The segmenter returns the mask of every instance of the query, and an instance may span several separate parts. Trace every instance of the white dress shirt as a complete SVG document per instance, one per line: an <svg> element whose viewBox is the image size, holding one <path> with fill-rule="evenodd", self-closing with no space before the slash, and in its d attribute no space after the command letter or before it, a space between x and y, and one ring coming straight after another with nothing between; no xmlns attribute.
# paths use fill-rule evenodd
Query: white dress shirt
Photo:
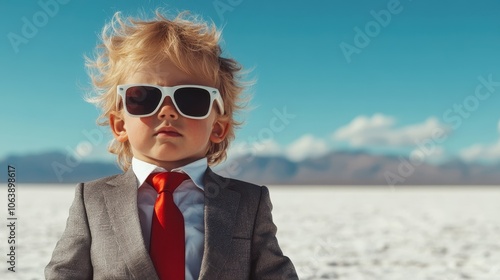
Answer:
<svg viewBox="0 0 500 280"><path fill-rule="evenodd" d="M174 202L180 210L184 218L185 228L185 280L198 279L200 271L204 245L204 191L203 176L208 166L206 157L181 167L170 171L186 173L190 178L190 180L186 180L177 187L173 194ZM164 168L133 158L132 161L132 168L138 181L138 209L142 232L145 241L145 245L149 250L152 219L154 209L154 205L158 194L154 188L145 181L152 172L167 172Z"/></svg>

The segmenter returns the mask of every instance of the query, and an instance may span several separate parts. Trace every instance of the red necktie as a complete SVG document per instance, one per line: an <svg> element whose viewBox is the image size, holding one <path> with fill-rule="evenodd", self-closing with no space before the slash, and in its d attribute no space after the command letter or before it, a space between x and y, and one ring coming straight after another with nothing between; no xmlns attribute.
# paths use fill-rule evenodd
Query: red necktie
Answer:
<svg viewBox="0 0 500 280"><path fill-rule="evenodd" d="M185 280L185 243L184 222L183 215L173 201L173 192L183 181L190 178L186 174L177 172L164 172L162 173L153 173L148 177L147 182L156 189L159 194L155 203L151 231L150 255L158 275L161 280L165 280L169 279L176 280Z"/></svg>

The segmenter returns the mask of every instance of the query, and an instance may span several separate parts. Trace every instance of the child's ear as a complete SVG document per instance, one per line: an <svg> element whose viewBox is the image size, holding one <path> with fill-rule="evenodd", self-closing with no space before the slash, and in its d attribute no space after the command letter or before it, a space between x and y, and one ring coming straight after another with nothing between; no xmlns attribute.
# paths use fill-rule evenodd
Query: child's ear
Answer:
<svg viewBox="0 0 500 280"><path fill-rule="evenodd" d="M229 130L229 118L226 116L219 116L215 121L212 127L212 131L210 137L210 141L213 143L219 143L223 141L226 137Z"/></svg>
<svg viewBox="0 0 500 280"><path fill-rule="evenodd" d="M123 118L119 112L114 111L110 113L109 120L110 126L114 136L116 140L122 143L127 142L128 138L127 132L125 128L125 123Z"/></svg>

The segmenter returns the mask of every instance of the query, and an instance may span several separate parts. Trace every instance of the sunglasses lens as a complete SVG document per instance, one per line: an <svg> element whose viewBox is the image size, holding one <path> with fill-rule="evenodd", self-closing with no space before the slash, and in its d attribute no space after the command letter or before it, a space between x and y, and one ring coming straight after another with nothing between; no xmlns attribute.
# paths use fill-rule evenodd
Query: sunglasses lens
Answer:
<svg viewBox="0 0 500 280"><path fill-rule="evenodd" d="M185 87L176 90L174 94L174 98L179 110L185 115L195 117L201 117L205 116L209 112L211 104L210 103L210 94L207 90L199 88L191 87Z"/></svg>
<svg viewBox="0 0 500 280"><path fill-rule="evenodd" d="M162 95L160 89L154 87L144 86L135 86L127 89L126 94L126 108L129 113L133 115L144 115L152 113L155 110L159 103Z"/></svg>

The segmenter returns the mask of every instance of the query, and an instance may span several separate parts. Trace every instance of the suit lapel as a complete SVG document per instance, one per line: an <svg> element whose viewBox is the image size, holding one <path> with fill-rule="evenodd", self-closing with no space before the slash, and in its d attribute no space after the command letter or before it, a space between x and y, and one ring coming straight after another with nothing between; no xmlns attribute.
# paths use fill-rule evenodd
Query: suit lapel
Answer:
<svg viewBox="0 0 500 280"><path fill-rule="evenodd" d="M114 230L118 245L123 253L123 257L126 264L135 279L158 279L156 275L155 269L148 252L145 247L138 214L137 197L137 180L131 168L127 172L112 179L108 183L111 187L105 188L103 191L111 226Z"/></svg>
<svg viewBox="0 0 500 280"><path fill-rule="evenodd" d="M229 188L229 179L220 176L214 173L208 168L205 174L204 180L205 186L205 206L204 210L205 224L205 240L204 251L199 279L217 279L218 274L225 265L226 261L226 257L231 247L232 234L240 198L240 194L234 191Z"/></svg>

